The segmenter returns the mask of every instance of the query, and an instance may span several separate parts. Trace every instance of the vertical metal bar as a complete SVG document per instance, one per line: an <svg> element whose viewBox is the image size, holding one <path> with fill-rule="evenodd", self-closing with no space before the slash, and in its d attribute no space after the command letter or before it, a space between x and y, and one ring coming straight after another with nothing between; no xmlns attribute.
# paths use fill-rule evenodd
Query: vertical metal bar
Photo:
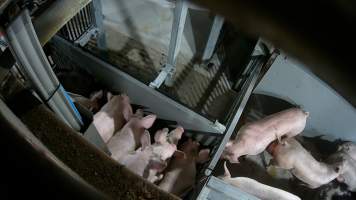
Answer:
<svg viewBox="0 0 356 200"><path fill-rule="evenodd" d="M80 14L78 14L80 18L80 22L82 26L83 26L85 31L89 28L88 27L86 23L85 22L84 12L84 8L78 13Z"/></svg>
<svg viewBox="0 0 356 200"><path fill-rule="evenodd" d="M214 18L214 19L206 45L203 53L202 60L202 61L206 61L210 59L212 56L216 46L220 33L221 30L224 22L224 18L218 15L217 14Z"/></svg>
<svg viewBox="0 0 356 200"><path fill-rule="evenodd" d="M173 76L175 72L176 59L179 52L185 23L186 18L188 9L188 6L186 0L177 0L176 6L174 10L174 15L172 27L171 32L169 47L168 51L167 62L163 67L161 72L160 73L153 82L150 83L150 87L157 88L159 88L162 83L164 82L166 86L172 86L173 84Z"/></svg>
<svg viewBox="0 0 356 200"><path fill-rule="evenodd" d="M73 38L72 36L73 40L72 41L76 40L77 36L77 35L76 31L72 22L72 20L69 20L67 24L70 30L70 33L71 31Z"/></svg>
<svg viewBox="0 0 356 200"><path fill-rule="evenodd" d="M176 6L174 10L174 16L170 39L168 55L167 59L167 63L173 65L173 67L176 63L176 58L178 54L180 49L181 41L183 35L184 27L188 9L187 3L183 0L178 0Z"/></svg>
<svg viewBox="0 0 356 200"><path fill-rule="evenodd" d="M93 2L95 21L96 27L98 28L99 32L97 36L97 45L99 49L106 49L106 41L105 30L103 24L103 20L102 7L101 0L93 0Z"/></svg>
<svg viewBox="0 0 356 200"><path fill-rule="evenodd" d="M90 25L88 13L88 6L87 6L83 8L83 12L85 20L85 23L88 28L89 28Z"/></svg>
<svg viewBox="0 0 356 200"><path fill-rule="evenodd" d="M82 123L81 117L70 98L69 98L57 79L43 51L31 21L28 10L24 10L10 24L6 29L6 36L9 42L9 47L17 62L41 99L48 104L55 113L65 122L77 130L80 130Z"/></svg>
<svg viewBox="0 0 356 200"><path fill-rule="evenodd" d="M94 12L92 6L93 2L92 1L89 5L88 3L88 9L89 13L88 11L90 22L92 24L94 24L95 20L94 19Z"/></svg>
<svg viewBox="0 0 356 200"><path fill-rule="evenodd" d="M250 61L250 65L255 65L250 67L254 68L250 76L247 81L246 81L234 106L234 114L232 118L231 118L225 131L224 137L212 159L210 162L208 167L205 172L205 175L209 176L219 160L224 149L226 144L230 138L241 116L244 109L258 79L261 68L263 63Z"/></svg>
<svg viewBox="0 0 356 200"><path fill-rule="evenodd" d="M66 24L65 25L68 35L67 39L71 41L73 41L73 38L72 33L69 27L69 24L68 23Z"/></svg>
<svg viewBox="0 0 356 200"><path fill-rule="evenodd" d="M76 17L74 17L76 22L76 28L77 26L80 31L80 36L82 36L85 31L85 29L82 25L81 23L80 16L79 17L80 13L76 13L78 14L74 16Z"/></svg>
<svg viewBox="0 0 356 200"><path fill-rule="evenodd" d="M180 50L181 42L183 35L183 34L188 8L187 2L184 0L178 0L176 6L174 10L174 16L172 28L168 54L167 61L167 63L175 68L176 63L176 59ZM173 73L169 73L165 81L165 85L170 86L174 85L173 84L173 76L175 71L174 69Z"/></svg>

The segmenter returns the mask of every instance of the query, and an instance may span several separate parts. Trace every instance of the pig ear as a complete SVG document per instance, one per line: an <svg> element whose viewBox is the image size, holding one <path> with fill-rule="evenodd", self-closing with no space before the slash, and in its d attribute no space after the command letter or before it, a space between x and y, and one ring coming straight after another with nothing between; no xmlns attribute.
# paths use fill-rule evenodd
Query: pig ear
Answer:
<svg viewBox="0 0 356 200"><path fill-rule="evenodd" d="M233 142L233 140L229 140L226 144L225 147L227 147L232 146Z"/></svg>
<svg viewBox="0 0 356 200"><path fill-rule="evenodd" d="M137 109L134 115L135 117L142 118L143 116L143 110L141 109Z"/></svg>
<svg viewBox="0 0 356 200"><path fill-rule="evenodd" d="M144 149L149 146L151 145L151 140L149 132L148 132L146 129L144 133L141 137L141 143L142 149Z"/></svg>
<svg viewBox="0 0 356 200"><path fill-rule="evenodd" d="M163 129L158 131L157 131L154 137L155 142L160 143L158 144L162 144L166 142L167 140L168 129L166 128Z"/></svg>
<svg viewBox="0 0 356 200"><path fill-rule="evenodd" d="M130 121L128 120L132 117L133 113L131 105L129 104L127 108L126 106L123 110L123 113L122 113L125 120L128 121Z"/></svg>
<svg viewBox="0 0 356 200"><path fill-rule="evenodd" d="M103 90L99 90L101 91L98 91L92 94L90 98L92 101L96 101L102 98L104 93L103 94Z"/></svg>
<svg viewBox="0 0 356 200"><path fill-rule="evenodd" d="M168 137L170 143L177 145L182 136L182 135L184 131L183 127L180 126L178 127L172 131L171 132Z"/></svg>
<svg viewBox="0 0 356 200"><path fill-rule="evenodd" d="M231 178L231 172L230 174L228 167L227 169L226 161L224 161L224 178Z"/></svg>
<svg viewBox="0 0 356 200"><path fill-rule="evenodd" d="M145 128L147 129L151 127L156 119L156 115L149 115L145 116L145 117L141 119L141 125Z"/></svg>
<svg viewBox="0 0 356 200"><path fill-rule="evenodd" d="M179 158L186 158L186 155L183 151L177 150L175 151L173 156Z"/></svg>
<svg viewBox="0 0 356 200"><path fill-rule="evenodd" d="M202 163L206 162L209 158L210 150L208 149L204 149L200 151L198 155L197 161L198 163Z"/></svg>
<svg viewBox="0 0 356 200"><path fill-rule="evenodd" d="M109 101L113 98L113 94L111 92L107 92L107 101Z"/></svg>

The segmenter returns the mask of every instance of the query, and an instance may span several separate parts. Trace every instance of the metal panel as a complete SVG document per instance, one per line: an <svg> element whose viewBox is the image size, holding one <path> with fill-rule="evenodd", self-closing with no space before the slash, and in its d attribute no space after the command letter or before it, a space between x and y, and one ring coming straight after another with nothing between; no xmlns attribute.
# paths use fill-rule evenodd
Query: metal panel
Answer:
<svg viewBox="0 0 356 200"><path fill-rule="evenodd" d="M79 0L75 1L71 0L63 0L59 1L54 1L34 22L34 26L37 34L40 40L40 42L43 46L48 41L70 20L83 8L91 1L89 0Z"/></svg>
<svg viewBox="0 0 356 200"><path fill-rule="evenodd" d="M250 64L249 68L253 68L252 72L250 74L249 78L245 82L242 88L239 96L234 106L234 108L228 124L225 131L224 137L220 145L217 149L214 154L214 156L210 162L206 171L205 170L205 175L210 175L211 171L214 169L222 154L226 144L229 140L239 120L250 96L251 95L255 85L256 85L263 62L258 62L258 60L260 60L264 57L258 57L256 63L256 60L251 60L249 66Z"/></svg>
<svg viewBox="0 0 356 200"><path fill-rule="evenodd" d="M97 45L99 49L106 49L106 41L105 30L103 24L103 17L101 0L92 0L93 2L94 11L95 19L95 23L98 30L97 41Z"/></svg>
<svg viewBox="0 0 356 200"><path fill-rule="evenodd" d="M203 53L202 60L202 61L206 61L210 59L212 56L216 46L220 33L221 30L224 22L224 18L218 15L217 14L214 18L214 19L209 35L208 40Z"/></svg>
<svg viewBox="0 0 356 200"><path fill-rule="evenodd" d="M103 35L103 27L101 10L101 6L100 1L96 0L91 2L83 8L65 24L63 28L58 32L62 37L81 46L85 46L92 38L98 37L98 43L99 41L102 49L105 44L105 35Z"/></svg>
<svg viewBox="0 0 356 200"><path fill-rule="evenodd" d="M183 34L186 17L187 16L188 6L187 2L184 0L178 0L176 6L174 10L174 15L171 33L169 46L167 60L166 64L163 66L162 70L155 80L150 84L150 87L157 88L159 88L163 82L164 81L166 86L172 86L173 82L172 78L175 72L176 59L178 54L180 50L181 42Z"/></svg>
<svg viewBox="0 0 356 200"><path fill-rule="evenodd" d="M9 26L6 30L6 34L10 48L16 60L25 74L27 78L31 83L39 96L45 102L51 107L53 111L57 113L60 118L75 129L80 130L82 123L81 118L73 103L59 83L48 62L34 30L28 10L24 10Z"/></svg>
<svg viewBox="0 0 356 200"><path fill-rule="evenodd" d="M111 65L83 51L79 48L72 45L59 37L55 37L54 40L56 47L68 55L81 67L88 70L91 73L103 84L111 90L128 94L133 103L145 106L149 108L149 110L158 115L159 118L176 121L185 128L188 129L198 131L222 134L223 130L221 127L217 127L213 122L196 113L188 108L178 103L173 100L130 76Z"/></svg>
<svg viewBox="0 0 356 200"><path fill-rule="evenodd" d="M210 177L206 185L202 190L199 196L198 196L197 200L205 200L209 199L216 200L220 199L233 200L259 200L259 198L253 196L239 189L238 188L226 183L223 181L213 176L211 177Z"/></svg>

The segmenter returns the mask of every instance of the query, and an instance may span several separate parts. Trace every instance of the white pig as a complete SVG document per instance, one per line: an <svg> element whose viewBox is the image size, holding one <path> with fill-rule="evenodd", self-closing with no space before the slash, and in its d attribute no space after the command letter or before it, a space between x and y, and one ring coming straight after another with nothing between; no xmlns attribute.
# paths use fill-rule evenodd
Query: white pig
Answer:
<svg viewBox="0 0 356 200"><path fill-rule="evenodd" d="M148 115L144 117L142 110L137 110L136 112L123 127L123 128L110 139L107 144L110 152L112 153L112 158L119 162L122 156L126 155L128 153L133 152L139 147L141 138L144 133L146 129L150 128L153 124L156 118L156 115Z"/></svg>
<svg viewBox="0 0 356 200"><path fill-rule="evenodd" d="M161 179L164 175L157 175L158 173L163 171L167 165L167 161L174 153L177 149L176 143L171 143L166 139L171 138L175 138L177 142L181 137L184 130L180 127L178 127L169 134L169 137L167 134L169 129L165 129L158 131L155 135L155 142L152 146L151 143L150 135L147 130L143 136L142 135L141 141L142 147L132 153L128 153L121 158L120 163L127 167L128 169L132 171L138 175L143 177L147 179L151 182L155 182Z"/></svg>
<svg viewBox="0 0 356 200"><path fill-rule="evenodd" d="M129 119L132 115L132 108L130 104L130 100L128 96L123 94L121 95L112 95L109 92L107 96L108 101L101 109L101 110L94 115L93 123L98 131L98 132L106 144L116 131L120 130Z"/></svg>
<svg viewBox="0 0 356 200"><path fill-rule="evenodd" d="M348 155L356 161L356 143L351 142L347 142L339 146L339 150L346 152Z"/></svg>
<svg viewBox="0 0 356 200"><path fill-rule="evenodd" d="M241 129L239 130L235 139L228 142L223 153L222 157L226 159L233 163L238 163L238 157L245 155L257 155L263 152L270 143L276 139L280 140L283 136L288 138L296 135L303 131L305 127L307 118L309 114L301 109L297 108L291 108L286 110L270 115L262 119L255 122L249 123L241 127Z"/></svg>
<svg viewBox="0 0 356 200"><path fill-rule="evenodd" d="M339 163L334 163L331 165L315 160L312 156L296 139L292 138L288 138L282 143L274 142L269 146L267 150L273 157L273 165L284 169L291 170L292 174L296 176L300 180L304 182L310 188L317 188L323 185L328 183L338 177L343 168L343 162Z"/></svg>
<svg viewBox="0 0 356 200"><path fill-rule="evenodd" d="M78 103L83 106L90 111L91 111L94 113L98 112L100 109L100 101L103 97L104 94L102 90L94 92L90 96L90 98L87 98L83 96L77 94L71 93L69 93L70 97L74 100L73 101Z"/></svg>
<svg viewBox="0 0 356 200"><path fill-rule="evenodd" d="M193 141L190 139L183 144L181 149L183 153L177 152L172 159L167 169L163 179L159 185L160 188L168 192L172 193L176 195L181 195L188 189L195 184L196 176L196 163L202 163L208 160L210 151L209 149L204 149L198 152L199 144L198 142Z"/></svg>
<svg viewBox="0 0 356 200"><path fill-rule="evenodd" d="M333 163L340 162L344 162L344 166L339 177L336 179L340 182L341 182L345 183L350 191L356 192L356 160L353 159L350 155L343 151L338 151L330 156L328 159L328 161Z"/></svg>
<svg viewBox="0 0 356 200"><path fill-rule="evenodd" d="M224 176L220 177L225 182L238 188L245 192L250 194L263 200L300 200L300 198L299 197L295 195L280 189L269 186L261 183L253 179L245 177L238 177L232 178L230 173L226 165L226 162L224 162L224 166L225 172Z"/></svg>

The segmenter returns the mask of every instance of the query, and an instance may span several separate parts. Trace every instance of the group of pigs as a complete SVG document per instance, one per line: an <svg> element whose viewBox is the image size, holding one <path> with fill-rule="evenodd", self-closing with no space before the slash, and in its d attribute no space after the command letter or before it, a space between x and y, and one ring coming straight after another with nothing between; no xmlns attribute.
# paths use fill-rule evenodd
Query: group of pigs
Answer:
<svg viewBox="0 0 356 200"><path fill-rule="evenodd" d="M113 159L125 166L131 171L157 185L164 190L180 196L194 185L196 174L196 164L206 162L209 158L209 149L199 150L199 143L190 139L182 144L178 150L177 145L184 131L183 127L179 126L169 132L168 128L159 129L154 135L154 143L151 145L151 136L148 130L156 120L156 115L152 114L145 115L142 110L138 109L134 112L127 95L114 95L107 93L107 103L100 108L95 100L102 96L104 92L100 91L87 100L81 98L80 102L95 112L93 123L104 141L107 145ZM266 150L272 155L273 159L270 165L288 170L310 188L317 188L335 179L346 184L351 191L356 191L356 144L349 142L342 144L336 152L325 162L319 162L294 138L304 130L309 113L299 108L292 108L268 116L260 120L243 125L239 130L235 139L228 142L221 157L233 163L239 163L238 157L246 155L257 155ZM225 175L221 178L225 181L262 199L299 199L299 197L279 189L268 186L246 177L238 177L232 178L225 164Z"/></svg>
<svg viewBox="0 0 356 200"><path fill-rule="evenodd" d="M159 186L162 189L177 195L181 195L192 187L195 183L196 171L196 164L204 162L208 160L210 151L207 149L199 150L199 143L190 139L180 145L180 149L177 148L179 140L180 140L184 131L183 127L178 126L174 130L170 131L167 127L157 131L154 135L154 144L151 143L151 136L148 130L156 120L156 115L152 114L144 115L143 110L137 109L134 113L129 97L123 94L119 95L113 95L107 92L107 103L100 108L96 105L95 99L103 95L101 91L85 102L84 99L80 102L93 110L97 111L94 116L93 123L111 153L112 158L136 174Z"/></svg>
<svg viewBox="0 0 356 200"><path fill-rule="evenodd" d="M308 187L314 189L330 182L335 179L347 185L350 191L356 191L356 144L351 142L347 142L339 146L337 151L324 162L317 161L294 137L304 130L309 113L299 108L292 108L268 116L260 120L246 124L240 128L235 139L228 142L222 157L233 163L239 163L238 157L245 155L257 155L266 150L273 158L269 165L288 170ZM299 197L279 189L268 186L251 179L244 177L231 178L230 174L225 164L225 174L222 178L227 182L237 187L262 199L299 199Z"/></svg>

